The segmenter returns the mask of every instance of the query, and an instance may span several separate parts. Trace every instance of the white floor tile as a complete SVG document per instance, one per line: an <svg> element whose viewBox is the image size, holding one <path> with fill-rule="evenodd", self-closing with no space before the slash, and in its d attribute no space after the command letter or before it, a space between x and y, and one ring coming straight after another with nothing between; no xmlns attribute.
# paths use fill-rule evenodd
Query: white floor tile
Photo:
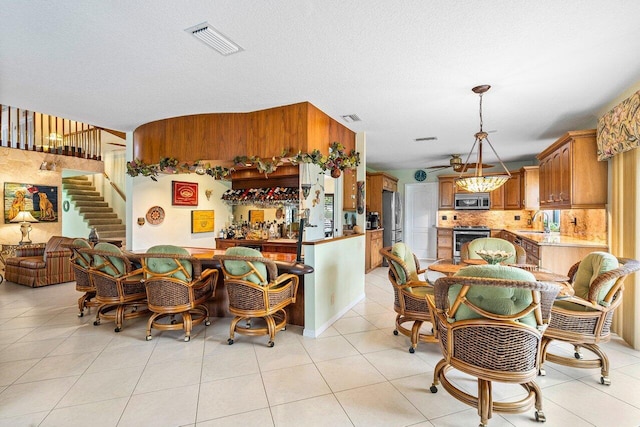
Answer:
<svg viewBox="0 0 640 427"><path fill-rule="evenodd" d="M0 395L0 419L8 417L23 415L36 412L51 410L62 397L78 379L78 377L65 377L28 383L11 385L4 390Z"/></svg>
<svg viewBox="0 0 640 427"><path fill-rule="evenodd" d="M356 355L317 363L317 367L331 389L334 393L340 391L346 390L378 383L386 381L384 377L363 355Z"/></svg>
<svg viewBox="0 0 640 427"><path fill-rule="evenodd" d="M170 389L135 395L131 397L126 407L118 424L118 427L136 427L144 425L158 427L171 427L195 423L196 414L198 403L198 385L191 385L189 386Z"/></svg>
<svg viewBox="0 0 640 427"><path fill-rule="evenodd" d="M191 385L199 384L202 368L202 357L187 359L179 359L175 361L155 364L149 364L145 367L143 372L133 393L138 394Z"/></svg>
<svg viewBox="0 0 640 427"><path fill-rule="evenodd" d="M269 405L272 406L317 396L330 393L331 391L322 375L318 372L318 368L312 364L305 365L263 372L262 377Z"/></svg>
<svg viewBox="0 0 640 427"><path fill-rule="evenodd" d="M237 377L203 383L201 382L198 403L197 422L199 422L252 411L269 407L261 376L258 374L246 375L248 376Z"/></svg>
<svg viewBox="0 0 640 427"><path fill-rule="evenodd" d="M58 408L97 402L104 400L111 400L124 397L129 397L132 393L142 374L143 366L128 368L118 368L108 371L103 371L92 373L87 373L81 376L78 380L70 389L56 406Z"/></svg>
<svg viewBox="0 0 640 427"><path fill-rule="evenodd" d="M92 427L105 427L116 426L128 402L128 398L118 398L120 399L102 400L95 402L69 407L54 409L38 427L56 427L60 426L71 427L85 427L89 425Z"/></svg>
<svg viewBox="0 0 640 427"><path fill-rule="evenodd" d="M302 343L312 360L317 363L322 361L349 356L353 356L359 354L357 350L341 335L324 338L308 339L303 340Z"/></svg>
<svg viewBox="0 0 640 427"><path fill-rule="evenodd" d="M257 410L215 419L196 423L196 427L235 427L239 426L248 427L270 427L274 426L271 411L265 408Z"/></svg>
<svg viewBox="0 0 640 427"><path fill-rule="evenodd" d="M325 395L276 406L272 406L273 417L276 427L295 427L299 426L312 427L323 427L327 426L336 427L349 427L353 426L349 418L335 397L329 394Z"/></svg>

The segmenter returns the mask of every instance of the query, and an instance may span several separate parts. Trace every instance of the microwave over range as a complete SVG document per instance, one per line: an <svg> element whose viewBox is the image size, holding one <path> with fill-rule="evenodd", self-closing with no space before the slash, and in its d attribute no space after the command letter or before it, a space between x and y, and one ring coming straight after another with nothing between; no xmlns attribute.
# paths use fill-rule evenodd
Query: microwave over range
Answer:
<svg viewBox="0 0 640 427"><path fill-rule="evenodd" d="M490 207L490 197L489 193L456 193L454 197L454 204L455 210L488 210Z"/></svg>

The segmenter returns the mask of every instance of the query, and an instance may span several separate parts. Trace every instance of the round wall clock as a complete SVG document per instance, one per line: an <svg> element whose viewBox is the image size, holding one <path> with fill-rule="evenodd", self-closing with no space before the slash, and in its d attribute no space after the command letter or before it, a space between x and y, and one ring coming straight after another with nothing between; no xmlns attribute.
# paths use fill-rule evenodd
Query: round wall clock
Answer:
<svg viewBox="0 0 640 427"><path fill-rule="evenodd" d="M425 180L427 176L426 172L423 170L417 170L414 174L414 176L415 180L421 182Z"/></svg>

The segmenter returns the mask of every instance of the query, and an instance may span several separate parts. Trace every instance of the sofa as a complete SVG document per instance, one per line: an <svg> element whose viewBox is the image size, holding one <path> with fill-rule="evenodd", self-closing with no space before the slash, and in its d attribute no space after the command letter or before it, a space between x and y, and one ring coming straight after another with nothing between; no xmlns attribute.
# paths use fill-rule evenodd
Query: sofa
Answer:
<svg viewBox="0 0 640 427"><path fill-rule="evenodd" d="M69 238L61 236L52 236L46 244L44 248L31 248L17 249L14 257L6 258L5 269L6 280L30 287L39 287L72 281L75 279L70 259L72 252L67 246L73 244L73 238Z"/></svg>

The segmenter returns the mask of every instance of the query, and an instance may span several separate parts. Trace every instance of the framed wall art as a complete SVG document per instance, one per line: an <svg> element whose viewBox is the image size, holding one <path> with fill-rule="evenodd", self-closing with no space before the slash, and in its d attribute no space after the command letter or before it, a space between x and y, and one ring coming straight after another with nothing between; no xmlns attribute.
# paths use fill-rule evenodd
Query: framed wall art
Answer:
<svg viewBox="0 0 640 427"><path fill-rule="evenodd" d="M177 206L198 206L198 183L176 181L172 181L172 205Z"/></svg>
<svg viewBox="0 0 640 427"><path fill-rule="evenodd" d="M36 219L41 222L58 222L58 218L59 214L58 209L58 186L52 186L18 183L4 182L4 222L9 223L21 211L28 211Z"/></svg>
<svg viewBox="0 0 640 427"><path fill-rule="evenodd" d="M198 233L213 232L215 225L215 215L214 210L192 210L191 213L191 233Z"/></svg>

